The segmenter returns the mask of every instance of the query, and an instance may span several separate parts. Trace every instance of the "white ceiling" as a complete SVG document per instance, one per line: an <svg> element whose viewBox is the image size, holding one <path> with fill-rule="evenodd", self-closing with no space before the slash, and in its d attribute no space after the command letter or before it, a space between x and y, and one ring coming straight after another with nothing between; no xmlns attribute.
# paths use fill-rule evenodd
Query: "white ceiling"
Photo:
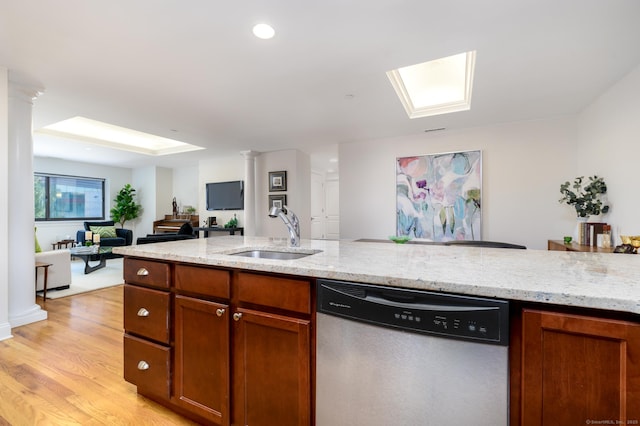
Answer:
<svg viewBox="0 0 640 426"><path fill-rule="evenodd" d="M419 133L431 128L459 128L576 113L640 63L640 0L257 0L118 0L100 1L0 0L0 65L8 68L12 79L38 84L44 92L34 103L34 129L77 115L206 147L206 151L157 158L77 145L39 136L34 138L34 154L131 167L154 165L169 167L191 164L204 156L227 155L245 150L268 151L294 148L334 156L337 143ZM472 50L478 51L471 111L409 120L386 75L388 70ZM277 29L273 40L259 40L251 34L252 25L266 21Z"/></svg>

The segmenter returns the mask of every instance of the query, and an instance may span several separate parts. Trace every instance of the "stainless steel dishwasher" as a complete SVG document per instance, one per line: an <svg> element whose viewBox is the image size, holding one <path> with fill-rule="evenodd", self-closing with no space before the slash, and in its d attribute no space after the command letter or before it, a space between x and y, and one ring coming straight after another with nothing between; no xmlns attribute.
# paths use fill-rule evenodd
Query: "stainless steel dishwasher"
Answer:
<svg viewBox="0 0 640 426"><path fill-rule="evenodd" d="M414 426L475 425L499 426L508 424L508 301L471 297L319 279L317 297L316 426Z"/></svg>

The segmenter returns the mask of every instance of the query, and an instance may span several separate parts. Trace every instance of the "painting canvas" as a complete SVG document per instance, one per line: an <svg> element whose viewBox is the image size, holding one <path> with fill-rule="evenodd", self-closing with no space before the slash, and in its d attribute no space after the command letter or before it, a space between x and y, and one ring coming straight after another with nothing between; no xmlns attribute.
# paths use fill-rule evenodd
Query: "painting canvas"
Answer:
<svg viewBox="0 0 640 426"><path fill-rule="evenodd" d="M481 159L481 151L469 151L396 158L396 235L432 241L481 240L481 186L482 180Z"/></svg>

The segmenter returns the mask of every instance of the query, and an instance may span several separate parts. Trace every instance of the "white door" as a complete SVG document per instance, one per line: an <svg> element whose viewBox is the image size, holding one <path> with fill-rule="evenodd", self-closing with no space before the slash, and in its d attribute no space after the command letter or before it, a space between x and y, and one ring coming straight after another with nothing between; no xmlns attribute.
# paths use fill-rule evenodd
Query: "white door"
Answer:
<svg viewBox="0 0 640 426"><path fill-rule="evenodd" d="M323 175L316 172L312 172L311 177L311 239L325 239L325 221L324 208L325 202L324 179Z"/></svg>
<svg viewBox="0 0 640 426"><path fill-rule="evenodd" d="M326 230L325 234L327 239L340 239L339 226L339 180L329 180L325 182L325 218L326 222L325 226Z"/></svg>

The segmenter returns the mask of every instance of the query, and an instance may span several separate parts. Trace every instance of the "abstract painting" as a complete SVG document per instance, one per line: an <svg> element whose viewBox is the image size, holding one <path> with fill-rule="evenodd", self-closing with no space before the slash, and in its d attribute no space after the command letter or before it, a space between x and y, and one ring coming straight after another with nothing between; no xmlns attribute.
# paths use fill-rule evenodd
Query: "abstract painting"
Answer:
<svg viewBox="0 0 640 426"><path fill-rule="evenodd" d="M482 164L481 150L396 158L396 235L432 241L481 240L481 204Z"/></svg>

